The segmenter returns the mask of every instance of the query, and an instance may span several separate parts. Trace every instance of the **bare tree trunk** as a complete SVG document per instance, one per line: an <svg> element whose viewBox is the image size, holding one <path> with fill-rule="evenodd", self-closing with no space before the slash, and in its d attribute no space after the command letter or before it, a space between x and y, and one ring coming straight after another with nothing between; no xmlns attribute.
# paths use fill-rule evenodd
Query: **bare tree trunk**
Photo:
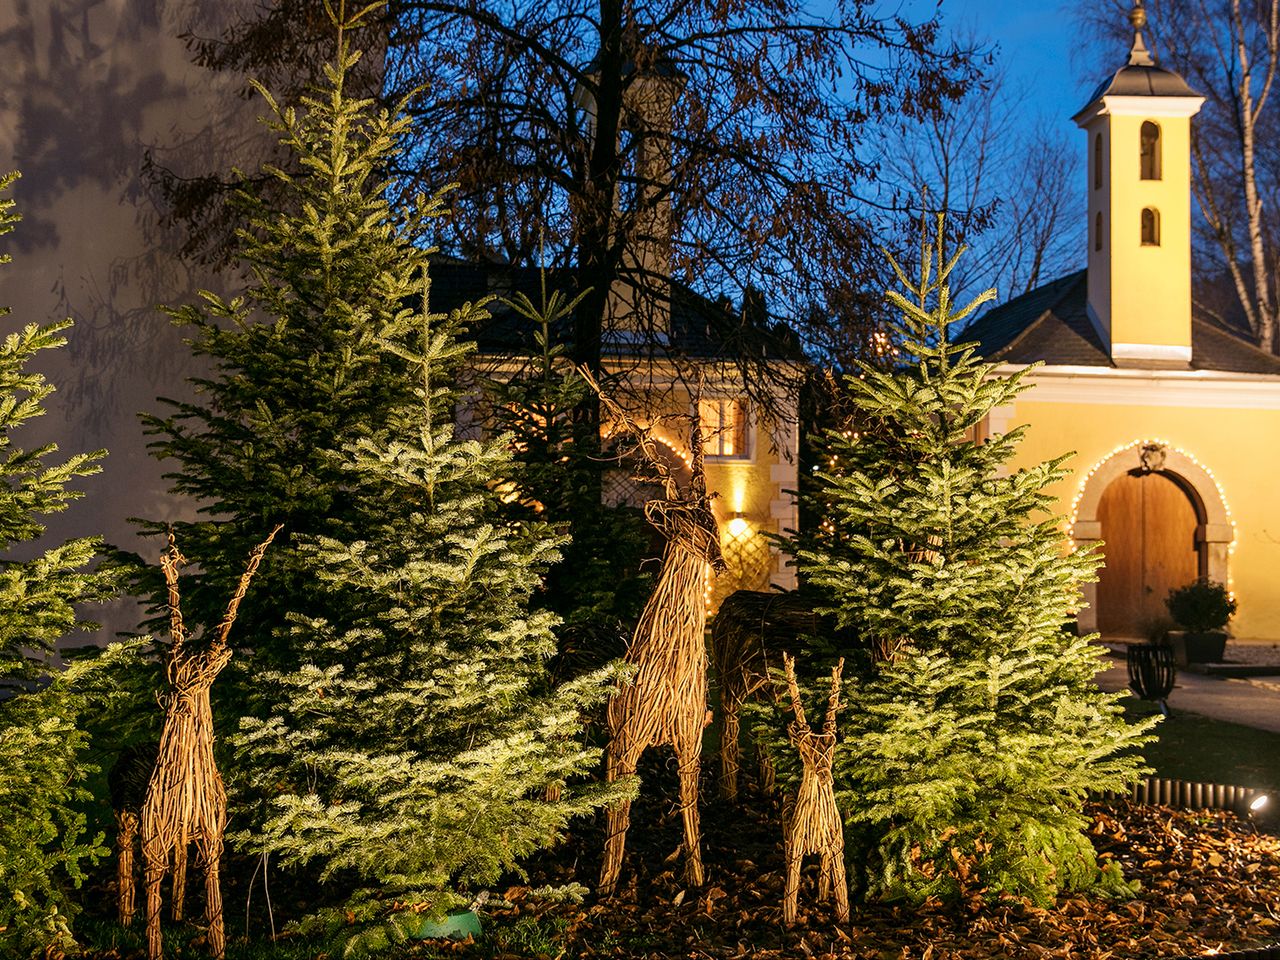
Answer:
<svg viewBox="0 0 1280 960"><path fill-rule="evenodd" d="M1264 244L1262 203L1258 188L1256 154L1256 137L1258 122L1275 75L1277 50L1277 13L1280 9L1280 0L1271 0L1267 37L1268 56L1262 87L1255 100L1253 88L1254 67L1246 41L1246 29L1241 10L1240 0L1231 0L1231 28L1239 74L1237 90L1237 114L1240 136L1240 156L1254 284L1254 293L1259 327L1257 331L1260 348L1273 352L1276 323L1276 313Z"/></svg>

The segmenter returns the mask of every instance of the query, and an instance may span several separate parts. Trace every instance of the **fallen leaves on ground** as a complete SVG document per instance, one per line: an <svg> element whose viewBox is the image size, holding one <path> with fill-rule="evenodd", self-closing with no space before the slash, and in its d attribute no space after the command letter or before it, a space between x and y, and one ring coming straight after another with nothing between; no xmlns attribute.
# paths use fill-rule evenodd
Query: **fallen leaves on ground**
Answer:
<svg viewBox="0 0 1280 960"><path fill-rule="evenodd" d="M567 922L565 956L654 958L838 958L844 960L971 960L1018 957L1093 960L1186 956L1233 950L1280 941L1280 839L1225 811L1180 811L1122 803L1090 806L1092 840L1101 855L1118 860L1128 880L1139 880L1142 888L1131 901L1067 895L1047 910L1016 899L957 907L865 904L856 907L850 924L838 925L827 905L816 903L817 863L808 863L801 890L799 923L791 931L782 928L782 840L771 806L758 799L744 809L708 807L703 819L707 884L701 892L683 884L680 859L667 855L678 840L678 819L671 810L656 817L656 824L637 816L630 831L623 883L616 897L574 906L514 903L504 912L510 916L540 915ZM537 883L577 881L591 886L598 855L585 837L541 865Z"/></svg>
<svg viewBox="0 0 1280 960"><path fill-rule="evenodd" d="M447 956L459 960L559 960L618 957L652 960L784 960L1022 960L1119 960L1191 956L1280 942L1280 838L1228 813L1114 803L1090 805L1091 839L1101 856L1118 860L1127 879L1140 881L1141 890L1129 901L1066 895L1048 910L1014 898L985 904L977 896L957 908L931 902L920 907L856 902L850 924L837 924L828 905L816 903L817 861L807 862L801 885L799 923L789 931L782 926L782 837L776 805L756 795L739 808L707 796L703 803L704 861L708 877L700 890L683 882L679 809L652 783L634 806L621 888L615 897L557 904L529 895L533 888L577 883L594 886L603 845L603 822L580 823L569 843L530 862L528 880L504 890L485 908L486 937L478 943L434 941L397 949L395 958ZM96 960L133 960L144 952L109 950L90 954ZM533 941L502 935L523 925L543 931ZM102 907L115 903L103 887Z"/></svg>

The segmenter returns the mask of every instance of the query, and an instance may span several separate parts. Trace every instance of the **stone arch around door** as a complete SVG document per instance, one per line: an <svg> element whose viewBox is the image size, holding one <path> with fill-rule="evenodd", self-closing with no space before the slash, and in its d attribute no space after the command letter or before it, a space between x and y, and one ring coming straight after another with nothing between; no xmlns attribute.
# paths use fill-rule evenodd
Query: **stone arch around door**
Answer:
<svg viewBox="0 0 1280 960"><path fill-rule="evenodd" d="M1192 501L1197 514L1195 537L1201 556L1201 571L1208 579L1229 584L1228 562L1231 544L1234 538L1234 526L1218 485L1209 471L1188 454L1165 442L1156 440L1143 440L1135 442L1111 455L1096 466L1085 476L1073 510L1072 539L1078 546L1086 547L1102 539L1102 520L1100 513L1104 495L1113 482L1123 477L1153 473L1161 474L1176 483ZM1084 605L1077 617L1081 633L1091 633L1098 629L1098 583L1085 584L1082 589Z"/></svg>

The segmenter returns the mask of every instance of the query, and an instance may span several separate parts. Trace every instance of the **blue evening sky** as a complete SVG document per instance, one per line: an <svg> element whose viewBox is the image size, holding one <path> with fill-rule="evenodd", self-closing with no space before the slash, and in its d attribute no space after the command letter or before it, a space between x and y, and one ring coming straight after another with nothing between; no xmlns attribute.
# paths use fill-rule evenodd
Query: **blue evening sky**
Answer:
<svg viewBox="0 0 1280 960"><path fill-rule="evenodd" d="M1126 50L1104 51L1095 48L1098 41L1082 42L1083 29L1074 3L1057 0L941 0L943 24L963 37L970 34L994 43L997 63L1007 71L1011 93L1024 95L1030 121L1035 114L1063 124L1063 129L1072 130L1070 117L1083 106L1085 98L1103 78L1103 74L1122 65ZM920 4L919 9L926 10L933 4Z"/></svg>

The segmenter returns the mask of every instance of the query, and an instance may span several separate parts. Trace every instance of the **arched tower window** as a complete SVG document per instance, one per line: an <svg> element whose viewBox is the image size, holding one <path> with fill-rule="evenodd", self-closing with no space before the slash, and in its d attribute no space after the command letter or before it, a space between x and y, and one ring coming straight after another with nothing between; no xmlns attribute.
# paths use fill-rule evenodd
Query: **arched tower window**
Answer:
<svg viewBox="0 0 1280 960"><path fill-rule="evenodd" d="M1144 208L1141 214L1141 245L1160 246L1160 222L1158 210L1152 208Z"/></svg>
<svg viewBox="0 0 1280 960"><path fill-rule="evenodd" d="M1101 133L1095 133L1093 144L1093 189L1101 189L1103 183L1102 162L1102 140Z"/></svg>
<svg viewBox="0 0 1280 960"><path fill-rule="evenodd" d="M1101 212L1096 212L1094 222L1094 242L1093 246L1095 251L1102 251L1102 236L1103 216Z"/></svg>
<svg viewBox="0 0 1280 960"><path fill-rule="evenodd" d="M1158 180L1162 179L1161 168L1161 134L1160 127L1154 121L1145 121L1142 125L1140 131L1141 152L1140 169L1140 177L1144 180Z"/></svg>

